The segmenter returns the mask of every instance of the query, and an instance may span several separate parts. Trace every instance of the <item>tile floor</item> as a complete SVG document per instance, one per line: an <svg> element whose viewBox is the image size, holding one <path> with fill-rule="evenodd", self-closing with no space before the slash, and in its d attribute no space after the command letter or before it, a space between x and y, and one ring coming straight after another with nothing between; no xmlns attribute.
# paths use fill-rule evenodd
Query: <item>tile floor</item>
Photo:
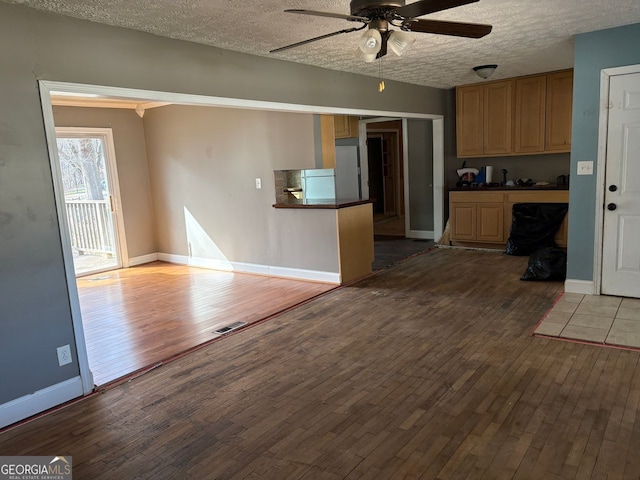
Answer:
<svg viewBox="0 0 640 480"><path fill-rule="evenodd" d="M535 330L534 334L578 340L611 345L640 348L640 299L634 299L606 296L585 295L569 293L564 293L559 300Z"/></svg>

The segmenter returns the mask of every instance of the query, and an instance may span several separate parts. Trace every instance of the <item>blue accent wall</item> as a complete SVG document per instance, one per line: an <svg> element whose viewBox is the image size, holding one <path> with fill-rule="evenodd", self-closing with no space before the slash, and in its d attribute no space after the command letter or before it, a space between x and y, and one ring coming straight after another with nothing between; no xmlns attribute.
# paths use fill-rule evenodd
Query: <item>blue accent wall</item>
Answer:
<svg viewBox="0 0 640 480"><path fill-rule="evenodd" d="M577 161L594 161L594 171L597 166L599 118L600 78L601 69L640 64L640 24L626 26L577 35L575 39L575 50L572 137L570 201L569 210L568 267L567 279L594 281L594 262L596 175L576 176Z"/></svg>

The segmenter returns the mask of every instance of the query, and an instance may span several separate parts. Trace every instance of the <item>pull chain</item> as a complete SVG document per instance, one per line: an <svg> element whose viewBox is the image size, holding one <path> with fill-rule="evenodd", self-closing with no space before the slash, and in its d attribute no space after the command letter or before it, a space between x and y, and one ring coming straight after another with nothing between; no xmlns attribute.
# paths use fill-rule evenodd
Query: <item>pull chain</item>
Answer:
<svg viewBox="0 0 640 480"><path fill-rule="evenodd" d="M380 82L378 88L379 92L381 93L384 91L385 87L385 83L383 79L383 72L382 57L380 57L379 62L379 74Z"/></svg>

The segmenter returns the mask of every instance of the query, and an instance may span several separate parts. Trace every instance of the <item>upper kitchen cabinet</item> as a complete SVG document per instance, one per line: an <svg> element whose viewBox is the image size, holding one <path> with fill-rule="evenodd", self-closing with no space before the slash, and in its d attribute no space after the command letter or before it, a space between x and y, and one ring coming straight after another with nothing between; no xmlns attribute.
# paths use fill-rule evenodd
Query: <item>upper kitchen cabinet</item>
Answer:
<svg viewBox="0 0 640 480"><path fill-rule="evenodd" d="M358 125L358 117L354 116L340 115L334 115L334 131L336 139L347 138L356 138L359 136Z"/></svg>
<svg viewBox="0 0 640 480"><path fill-rule="evenodd" d="M515 80L514 153L538 153L544 151L545 139L545 125L546 93L547 79L545 75L520 78Z"/></svg>
<svg viewBox="0 0 640 480"><path fill-rule="evenodd" d="M335 168L336 164L335 138L334 129L335 127L333 115L320 115L320 129L321 143L322 163L322 167L326 169L329 168Z"/></svg>
<svg viewBox="0 0 640 480"><path fill-rule="evenodd" d="M456 91L457 144L458 157L467 156L480 156L483 154L484 134L484 120L483 116L484 108L484 85L470 85L472 86L458 87Z"/></svg>
<svg viewBox="0 0 640 480"><path fill-rule="evenodd" d="M456 91L457 149L458 157L471 157L511 153L512 136L511 131L512 89L513 81L506 81L460 87Z"/></svg>
<svg viewBox="0 0 640 480"><path fill-rule="evenodd" d="M484 134L483 151L484 155L499 155L512 153L512 101L513 81L507 80L484 85Z"/></svg>
<svg viewBox="0 0 640 480"><path fill-rule="evenodd" d="M573 72L570 70L459 87L456 88L456 107L457 157L470 157L507 156L548 153L569 152L571 143L571 121Z"/></svg>
<svg viewBox="0 0 640 480"><path fill-rule="evenodd" d="M547 75L546 121L546 141L545 150L553 152L570 152L571 148L572 114L573 78L573 70L558 72Z"/></svg>

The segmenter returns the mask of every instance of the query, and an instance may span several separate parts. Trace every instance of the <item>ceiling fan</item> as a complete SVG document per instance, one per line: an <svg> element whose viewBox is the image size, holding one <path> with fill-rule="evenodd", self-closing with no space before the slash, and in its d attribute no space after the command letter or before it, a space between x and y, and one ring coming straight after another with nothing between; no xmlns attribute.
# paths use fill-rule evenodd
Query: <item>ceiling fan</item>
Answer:
<svg viewBox="0 0 640 480"><path fill-rule="evenodd" d="M413 43L416 39L407 32L417 32L473 38L480 38L490 33L492 29L491 25L433 20L419 19L417 17L476 2L480 0L419 0L407 5L405 0L350 0L350 15L337 13L298 9L287 9L286 13L300 14L336 18L354 22L361 22L362 26L345 29L316 37L269 51L274 53L297 47L337 35L367 29L361 38L359 46L359 54L366 62L371 62L386 55L388 49L401 56ZM400 30L391 29L392 25Z"/></svg>

